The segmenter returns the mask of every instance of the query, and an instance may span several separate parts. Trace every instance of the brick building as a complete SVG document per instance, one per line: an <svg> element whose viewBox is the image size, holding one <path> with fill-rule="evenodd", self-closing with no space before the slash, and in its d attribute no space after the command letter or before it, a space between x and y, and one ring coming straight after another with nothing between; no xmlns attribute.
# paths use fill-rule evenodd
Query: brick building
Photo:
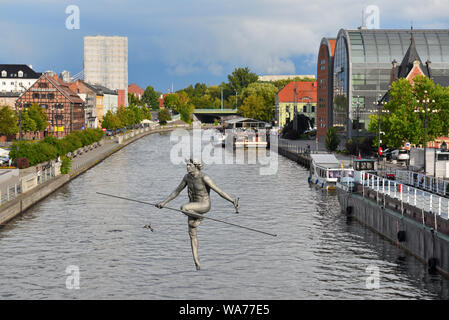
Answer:
<svg viewBox="0 0 449 320"><path fill-rule="evenodd" d="M36 103L43 107L46 111L48 118L49 126L40 134L40 138L48 134L58 137L62 137L77 130L81 130L85 125L84 101L74 92L69 88L69 84L61 80L56 76L51 76L44 73L32 86L19 97L16 103L16 111L19 112L22 108L26 108Z"/></svg>
<svg viewBox="0 0 449 320"><path fill-rule="evenodd" d="M317 136L320 141L324 141L328 129L332 124L332 115L333 85L333 62L336 38L323 38L320 45L317 66L317 85L318 83L317 94L318 103L317 110Z"/></svg>
<svg viewBox="0 0 449 320"><path fill-rule="evenodd" d="M134 84L130 84L128 87L128 93L130 94L134 94L135 97L140 100L142 97L144 93L144 89L140 88L138 85Z"/></svg>

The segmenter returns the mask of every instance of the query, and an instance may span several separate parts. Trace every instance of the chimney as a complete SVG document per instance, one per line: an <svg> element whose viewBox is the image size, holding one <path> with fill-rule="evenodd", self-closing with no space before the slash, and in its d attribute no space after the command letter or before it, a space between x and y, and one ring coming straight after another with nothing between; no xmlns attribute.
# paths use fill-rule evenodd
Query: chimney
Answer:
<svg viewBox="0 0 449 320"><path fill-rule="evenodd" d="M30 69L33 69L33 65L31 64L28 65Z"/></svg>

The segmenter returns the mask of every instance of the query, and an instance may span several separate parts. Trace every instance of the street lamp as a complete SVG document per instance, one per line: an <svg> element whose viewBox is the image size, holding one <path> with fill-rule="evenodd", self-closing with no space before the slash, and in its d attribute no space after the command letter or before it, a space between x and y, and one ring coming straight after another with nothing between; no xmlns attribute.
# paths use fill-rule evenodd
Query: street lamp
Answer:
<svg viewBox="0 0 449 320"><path fill-rule="evenodd" d="M439 112L439 110L433 109L428 107L429 103L435 103L435 100L431 100L429 99L427 90L425 90L424 93L424 99L419 100L418 98L415 102L420 103L424 104L424 107L416 107L414 110L415 113L423 113L424 115L424 173L427 174L426 165L426 161L427 139L427 113L435 113Z"/></svg>
<svg viewBox="0 0 449 320"><path fill-rule="evenodd" d="M360 100L360 96L357 96L357 99L355 103L356 105L356 125L357 123L356 132L356 156L359 152L359 145L358 147L359 141L358 142L359 135L359 130L360 126L359 122L360 118L360 107L361 103ZM354 101L353 102L354 104Z"/></svg>
<svg viewBox="0 0 449 320"><path fill-rule="evenodd" d="M380 160L379 148L381 147L382 139L381 141L381 136L382 132L384 135L385 133L381 131L381 112L383 113L387 113L390 111L382 109L381 111L381 107L386 105L388 103L380 100L381 96L379 94L379 99L376 104L376 101L373 102L374 106L375 105L377 104L378 108L377 107L378 115L378 144L377 161L379 166Z"/></svg>

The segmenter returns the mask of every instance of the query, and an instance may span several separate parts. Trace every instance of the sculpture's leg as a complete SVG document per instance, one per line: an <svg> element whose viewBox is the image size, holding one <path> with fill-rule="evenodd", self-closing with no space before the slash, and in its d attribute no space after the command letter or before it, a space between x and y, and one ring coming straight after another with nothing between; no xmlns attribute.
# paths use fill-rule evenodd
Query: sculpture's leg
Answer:
<svg viewBox="0 0 449 320"><path fill-rule="evenodd" d="M190 238L193 257L195 264L197 270L200 270L200 263L198 255L198 247L197 228L200 224L203 219L201 218L194 218L189 216L188 219L189 234ZM181 210L187 213L191 213L202 214L206 213L210 208L210 203L198 203L192 202L181 206Z"/></svg>
<svg viewBox="0 0 449 320"><path fill-rule="evenodd" d="M189 217L189 223L188 221L189 227L189 234L191 242L191 245L194 262L197 270L200 270L200 263L198 255L198 244L197 231L197 227L200 223L201 222L197 219L193 219Z"/></svg>

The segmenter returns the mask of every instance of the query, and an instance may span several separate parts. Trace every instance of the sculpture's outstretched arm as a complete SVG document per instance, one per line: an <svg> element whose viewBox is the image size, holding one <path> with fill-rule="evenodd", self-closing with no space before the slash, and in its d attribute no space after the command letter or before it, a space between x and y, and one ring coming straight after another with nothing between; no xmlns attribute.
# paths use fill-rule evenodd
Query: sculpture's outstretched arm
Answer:
<svg viewBox="0 0 449 320"><path fill-rule="evenodd" d="M176 189L163 201L157 204L156 207L160 208L164 207L167 203L176 198L180 193L187 185L185 178L183 178L183 179Z"/></svg>
<svg viewBox="0 0 449 320"><path fill-rule="evenodd" d="M206 175L203 178L203 180L206 184L208 186L223 198L227 200L232 203L236 209L236 210L239 208L238 199L234 199L230 197L227 193L222 190L213 182L211 178Z"/></svg>

